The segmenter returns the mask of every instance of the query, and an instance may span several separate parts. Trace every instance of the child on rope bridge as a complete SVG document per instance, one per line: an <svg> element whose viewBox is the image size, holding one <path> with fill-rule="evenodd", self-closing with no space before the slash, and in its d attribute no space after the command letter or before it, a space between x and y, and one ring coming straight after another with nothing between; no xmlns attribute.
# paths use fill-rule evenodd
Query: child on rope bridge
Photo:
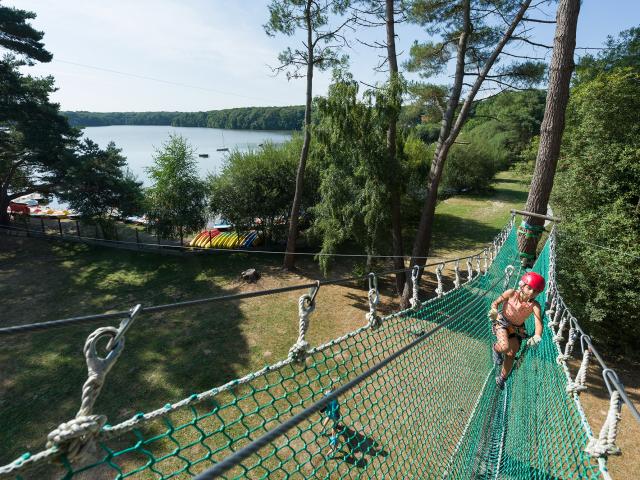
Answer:
<svg viewBox="0 0 640 480"><path fill-rule="evenodd" d="M528 272L522 276L517 290L509 289L502 293L491 305L489 316L493 324L493 331L497 338L496 342L493 346L493 357L495 365L502 365L501 369L496 376L496 384L502 390L513 366L514 358L520 348L522 341L528 337L524 325L527 318L533 313L535 320L535 333L527 342L527 346L535 346L540 342L543 328L541 308L535 297L544 290L545 280L542 276L534 272ZM498 306L504 303L501 313L498 310Z"/></svg>

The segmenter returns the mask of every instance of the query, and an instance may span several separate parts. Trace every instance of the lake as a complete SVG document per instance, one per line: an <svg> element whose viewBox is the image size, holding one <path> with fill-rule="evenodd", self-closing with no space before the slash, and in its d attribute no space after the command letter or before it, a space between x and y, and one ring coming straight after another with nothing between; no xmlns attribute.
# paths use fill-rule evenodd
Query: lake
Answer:
<svg viewBox="0 0 640 480"><path fill-rule="evenodd" d="M82 134L97 143L100 147L105 148L109 141L113 141L127 159L130 170L143 182L145 186L149 186L149 180L145 168L153 165L153 156L157 148L161 147L163 143L167 142L170 134L183 135L194 149L196 154L209 154L208 158L197 157L199 174L204 178L207 174L219 172L222 165L229 152L220 152L215 150L223 147L245 151L258 148L260 144L269 141L276 143L281 143L291 139L291 132L281 131L234 130L188 127L154 126L107 126L103 127L85 127Z"/></svg>

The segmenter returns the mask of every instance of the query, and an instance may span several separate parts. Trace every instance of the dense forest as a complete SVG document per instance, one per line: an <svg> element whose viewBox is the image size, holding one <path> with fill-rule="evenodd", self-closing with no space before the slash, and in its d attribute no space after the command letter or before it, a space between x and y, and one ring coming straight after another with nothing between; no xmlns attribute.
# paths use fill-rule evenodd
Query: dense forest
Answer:
<svg viewBox="0 0 640 480"><path fill-rule="evenodd" d="M202 127L232 129L263 130L297 130L301 128L304 115L304 106L286 106L284 107L249 107L197 112L97 112L73 111L61 112L67 118L71 126L78 127L83 127L117 125L168 125L182 127Z"/></svg>

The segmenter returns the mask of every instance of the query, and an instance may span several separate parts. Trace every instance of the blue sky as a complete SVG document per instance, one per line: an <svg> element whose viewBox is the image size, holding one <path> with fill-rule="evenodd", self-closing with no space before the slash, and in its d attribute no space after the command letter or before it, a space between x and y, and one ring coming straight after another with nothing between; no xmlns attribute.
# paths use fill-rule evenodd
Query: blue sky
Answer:
<svg viewBox="0 0 640 480"><path fill-rule="evenodd" d="M283 48L296 42L295 38L266 36L262 27L268 16L267 0L97 0L5 0L3 4L32 11L38 14L32 25L45 32L45 45L54 55L53 62L25 69L33 75L54 75L58 90L52 97L65 110L116 111L195 111L247 106L303 104L305 84L303 79L287 81L284 74L274 77L268 65L277 65L277 55ZM636 0L583 0L576 43L580 47L600 47L607 36L640 24L640 3ZM383 80L384 75L373 73L378 53L353 41L353 49L347 52L351 58L351 69L356 79L370 84ZM413 40L426 38L426 34L417 26L404 25L398 29L400 57L405 60ZM330 73L318 73L314 78L314 94L324 94L330 82ZM535 38L550 45L553 38L553 26L538 25ZM380 30L363 33L367 39L383 38L384 32ZM545 9L553 18L556 9L554 5Z"/></svg>

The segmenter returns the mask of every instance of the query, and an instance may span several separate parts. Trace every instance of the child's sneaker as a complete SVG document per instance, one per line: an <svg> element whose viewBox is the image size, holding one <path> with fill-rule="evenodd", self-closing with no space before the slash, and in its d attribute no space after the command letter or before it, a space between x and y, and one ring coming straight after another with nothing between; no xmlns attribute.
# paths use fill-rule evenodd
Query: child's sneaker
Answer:
<svg viewBox="0 0 640 480"><path fill-rule="evenodd" d="M492 348L492 353L493 361L495 365L502 365L503 363L503 356L501 353L494 351L496 350Z"/></svg>
<svg viewBox="0 0 640 480"><path fill-rule="evenodd" d="M503 390L505 386L506 378L501 374L503 373L499 373L496 377L496 384L500 390Z"/></svg>

